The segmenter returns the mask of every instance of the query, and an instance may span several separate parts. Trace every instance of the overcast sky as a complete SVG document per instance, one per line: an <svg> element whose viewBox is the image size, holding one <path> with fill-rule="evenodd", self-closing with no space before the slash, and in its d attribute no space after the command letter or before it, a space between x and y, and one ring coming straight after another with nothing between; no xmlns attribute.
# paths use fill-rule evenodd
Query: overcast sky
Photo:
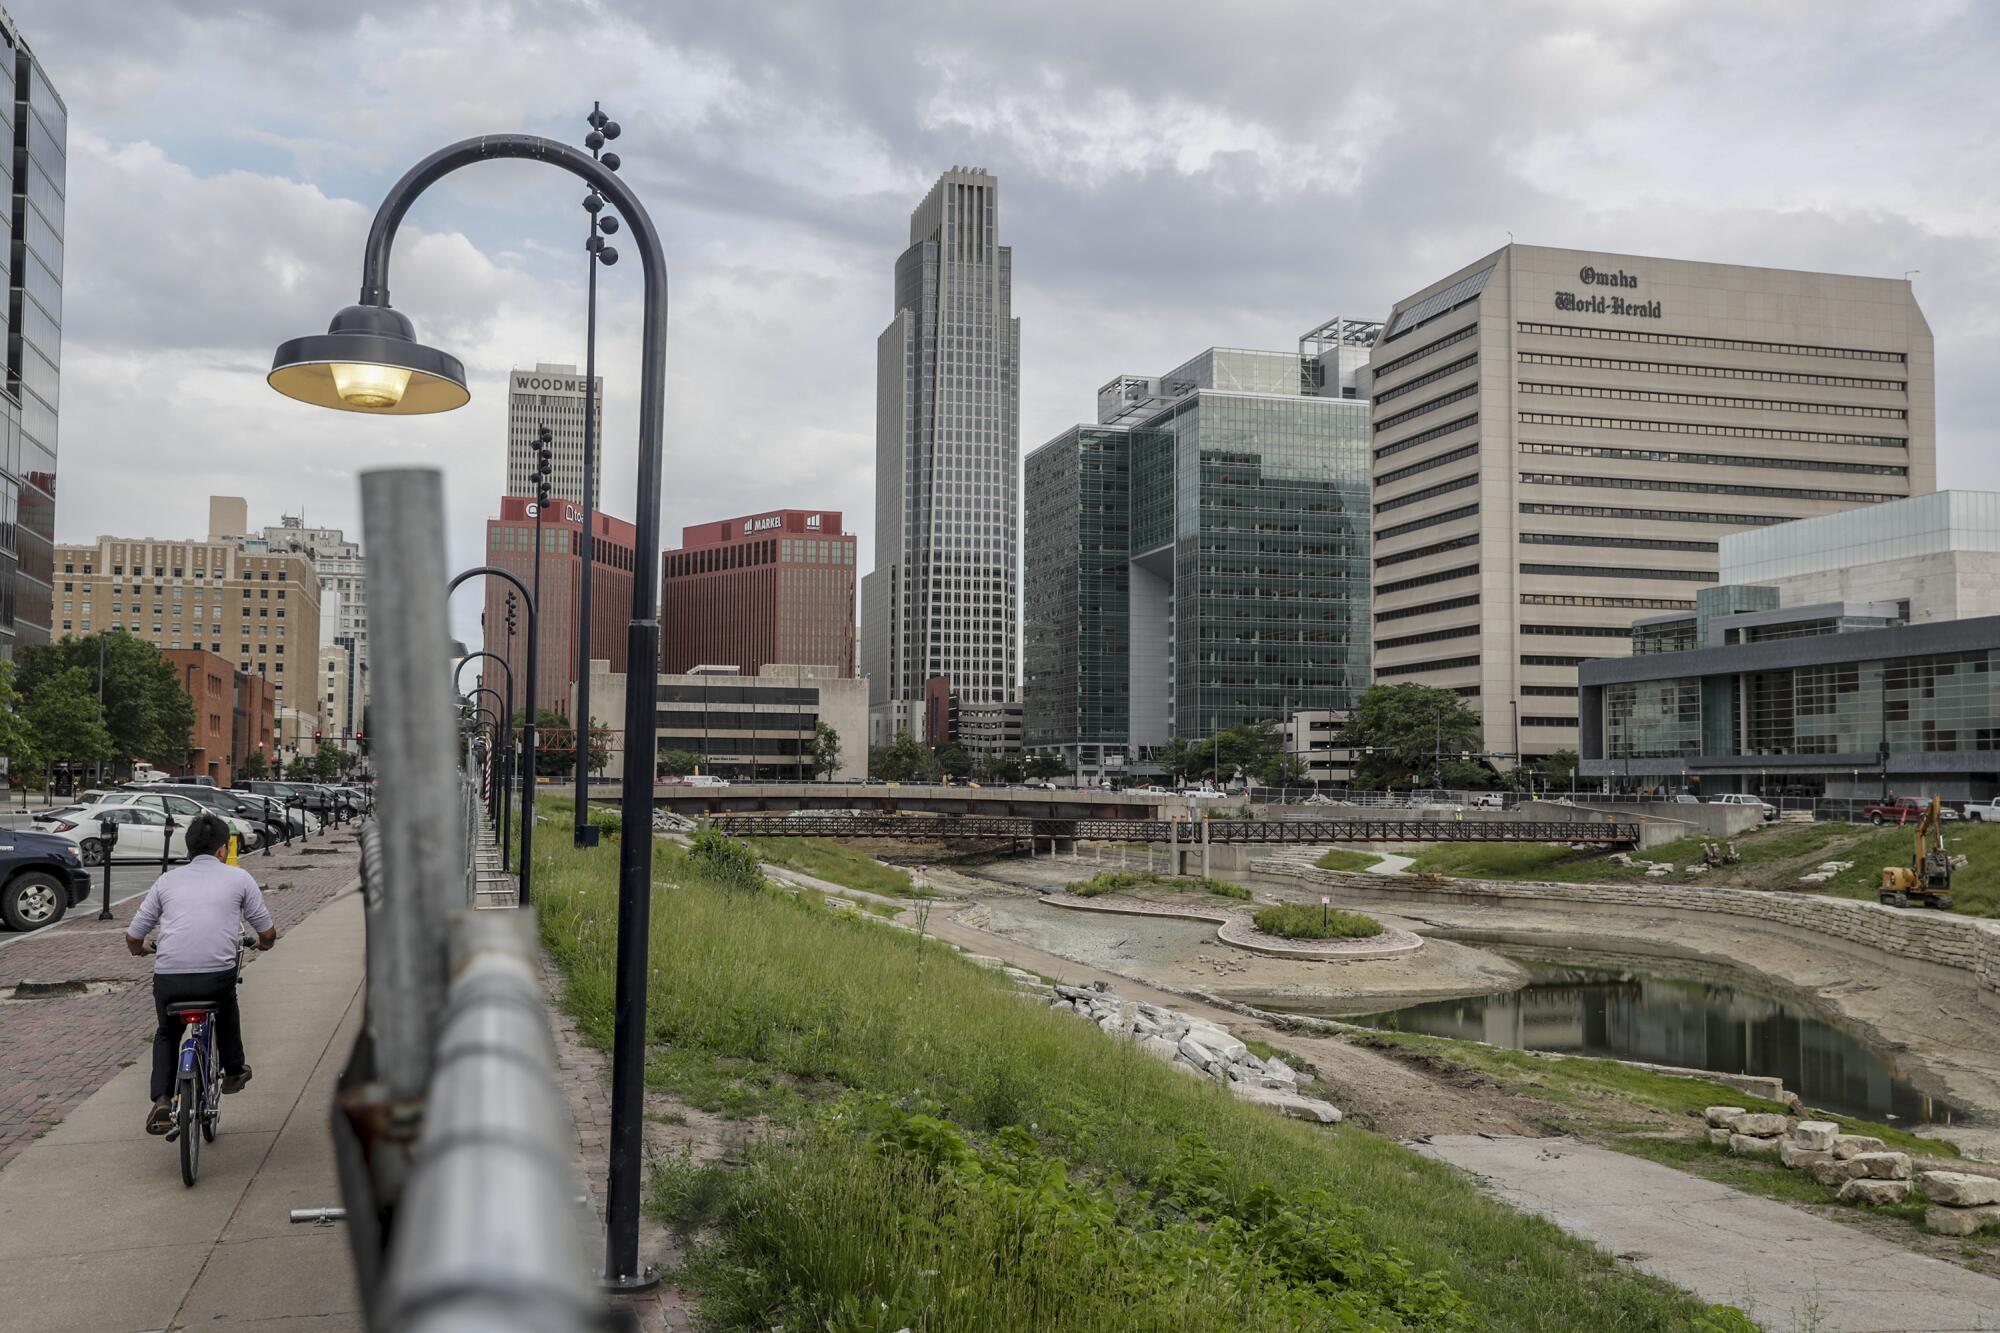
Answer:
<svg viewBox="0 0 2000 1333"><path fill-rule="evenodd" d="M892 261L908 241L908 215L941 169L964 163L996 172L1022 330L1023 453L1093 412L1095 387L1121 371L1160 372L1210 344L1282 348L1329 315L1380 317L1399 296L1516 237L1524 242L1894 277L1910 269L1938 342L1940 485L2000 488L2000 92L2000 6L1986 4L1600 0L1356 5L1009 0L1005 3L354 0L6 0L70 108L58 537L201 535L210 492L247 495L254 524L288 512L358 531L357 470L413 462L446 468L451 559L472 564L504 479L505 372L513 365L582 360L582 189L546 167L486 164L431 190L402 231L392 291L423 337L464 357L474 403L443 417L377 420L300 408L262 383L277 341L315 331L357 292L360 239L386 186L431 148L472 133L521 130L577 141L593 97L622 122L624 170L666 235L673 291L664 529L777 506L842 508L871 565L875 338L891 315ZM637 369L637 263L606 273L599 365L607 380L605 508L631 516ZM476 638L476 595L454 604L458 635Z"/></svg>

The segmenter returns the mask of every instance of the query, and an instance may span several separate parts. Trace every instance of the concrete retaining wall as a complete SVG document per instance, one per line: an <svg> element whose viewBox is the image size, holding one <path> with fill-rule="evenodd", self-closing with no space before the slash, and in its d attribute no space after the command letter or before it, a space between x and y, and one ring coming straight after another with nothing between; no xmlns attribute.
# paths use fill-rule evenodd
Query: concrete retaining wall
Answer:
<svg viewBox="0 0 2000 1333"><path fill-rule="evenodd" d="M1428 893L1451 898L1504 902L1508 900L1567 902L1720 913L1752 918L1873 947L1903 958L1969 972L1978 980L1984 998L2000 1008L2000 922L1817 895L1657 883L1643 885L1568 884L1374 875L1324 871L1268 860L1257 863L1257 871L1379 896L1385 892L1420 898Z"/></svg>

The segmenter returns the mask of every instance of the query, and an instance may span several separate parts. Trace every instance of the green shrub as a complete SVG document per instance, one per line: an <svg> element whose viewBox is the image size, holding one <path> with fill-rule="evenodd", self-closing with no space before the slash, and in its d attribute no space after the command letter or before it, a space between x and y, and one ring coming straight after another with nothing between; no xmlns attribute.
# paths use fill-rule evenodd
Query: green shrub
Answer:
<svg viewBox="0 0 2000 1333"><path fill-rule="evenodd" d="M1379 935L1383 929L1379 922L1363 914L1296 903L1288 903L1258 908L1253 919L1258 929L1268 934L1293 939L1330 939L1365 938Z"/></svg>
<svg viewBox="0 0 2000 1333"><path fill-rule="evenodd" d="M1379 863L1382 858L1376 854L1336 848L1327 850L1314 864L1319 868L1336 871L1366 872Z"/></svg>
<svg viewBox="0 0 2000 1333"><path fill-rule="evenodd" d="M710 828L701 828L690 839L689 856L706 876L722 886L747 891L760 891L767 886L759 860L747 845Z"/></svg>
<svg viewBox="0 0 2000 1333"><path fill-rule="evenodd" d="M606 840L614 840L619 837L622 827L622 815L616 811L592 810L588 819L592 826L600 830L600 836Z"/></svg>
<svg viewBox="0 0 2000 1333"><path fill-rule="evenodd" d="M1101 873L1087 880L1068 885L1065 891L1074 896L1091 897L1114 893L1127 893L1150 889L1177 892L1195 891L1242 900L1250 899L1250 891L1242 886L1210 877L1177 877L1148 872L1128 872L1112 871Z"/></svg>

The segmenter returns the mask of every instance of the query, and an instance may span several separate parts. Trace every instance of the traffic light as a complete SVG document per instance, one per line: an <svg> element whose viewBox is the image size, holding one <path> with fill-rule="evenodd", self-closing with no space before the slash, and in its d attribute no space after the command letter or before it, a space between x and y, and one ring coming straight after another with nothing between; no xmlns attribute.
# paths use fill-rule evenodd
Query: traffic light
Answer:
<svg viewBox="0 0 2000 1333"><path fill-rule="evenodd" d="M314 740L316 745L322 743L323 739L323 732L317 729L314 734Z"/></svg>

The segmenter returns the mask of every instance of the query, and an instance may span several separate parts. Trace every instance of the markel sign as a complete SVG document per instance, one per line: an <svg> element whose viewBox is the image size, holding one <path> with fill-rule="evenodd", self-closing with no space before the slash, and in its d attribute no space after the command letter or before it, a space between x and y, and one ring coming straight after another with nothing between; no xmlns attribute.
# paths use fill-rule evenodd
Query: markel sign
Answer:
<svg viewBox="0 0 2000 1333"><path fill-rule="evenodd" d="M1600 294L1579 294L1568 291L1557 291L1554 296L1554 308L1560 311L1656 319L1662 318L1662 308L1659 300L1645 301L1629 300L1622 296L1607 296ZM1586 265L1578 271L1578 281L1583 286L1611 287L1635 290L1639 285L1637 277L1620 269L1608 272Z"/></svg>

